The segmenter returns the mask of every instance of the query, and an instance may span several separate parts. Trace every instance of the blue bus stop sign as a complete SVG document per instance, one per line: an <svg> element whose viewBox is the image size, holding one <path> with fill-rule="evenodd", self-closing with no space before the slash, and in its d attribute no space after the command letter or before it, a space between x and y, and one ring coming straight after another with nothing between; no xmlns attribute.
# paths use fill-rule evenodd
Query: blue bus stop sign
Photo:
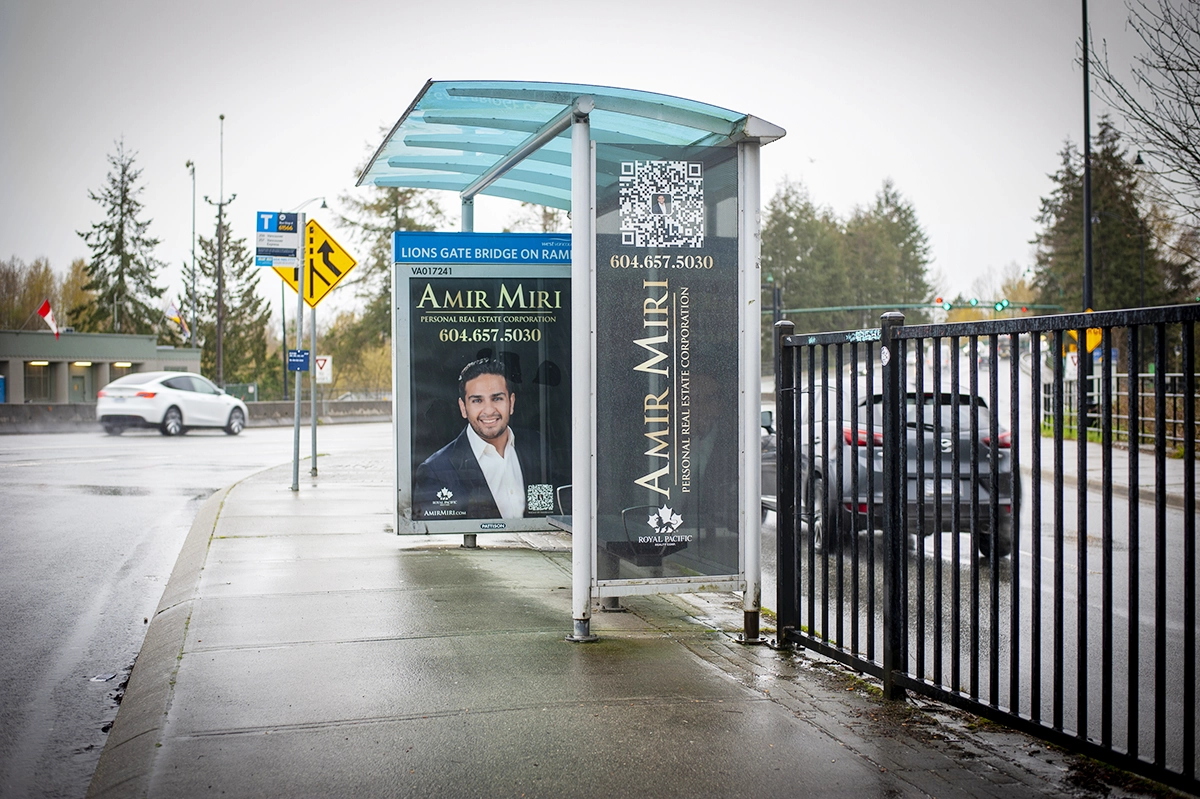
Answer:
<svg viewBox="0 0 1200 799"><path fill-rule="evenodd" d="M309 371L309 350L303 349L299 350L289 349L287 353L287 365L288 371Z"/></svg>

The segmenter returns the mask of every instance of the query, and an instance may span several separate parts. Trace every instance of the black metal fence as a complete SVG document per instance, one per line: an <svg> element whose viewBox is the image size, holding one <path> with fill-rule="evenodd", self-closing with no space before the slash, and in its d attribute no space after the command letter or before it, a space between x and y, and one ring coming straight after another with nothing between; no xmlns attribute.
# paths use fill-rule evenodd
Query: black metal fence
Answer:
<svg viewBox="0 0 1200 799"><path fill-rule="evenodd" d="M778 602L780 641L812 649L880 678L890 698L912 690L1028 731L1078 751L1196 793L1197 781L1196 332L1200 306L1187 306L938 325L904 326L902 314L885 314L880 329L796 336L789 321L777 324ZM1154 445L1130 447L1119 431L1137 431Z"/></svg>

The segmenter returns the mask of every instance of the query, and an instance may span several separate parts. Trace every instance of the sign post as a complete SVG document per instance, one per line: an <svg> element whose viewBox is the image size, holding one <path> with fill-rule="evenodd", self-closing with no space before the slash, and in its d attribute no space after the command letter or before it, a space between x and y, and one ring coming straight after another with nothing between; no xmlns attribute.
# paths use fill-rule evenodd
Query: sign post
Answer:
<svg viewBox="0 0 1200 799"><path fill-rule="evenodd" d="M297 294L297 352L303 352L303 308L306 303L311 309L311 352L316 354L316 306L358 263L316 220L306 220L305 214L260 212L257 219L256 266L271 267ZM295 381L293 491L299 491L299 450L302 380L300 371L310 371L306 355L303 370L293 369L290 350L288 370L297 370ZM322 382L314 369L310 376L311 476L317 476L317 383ZM299 230L306 231L302 245Z"/></svg>
<svg viewBox="0 0 1200 799"><path fill-rule="evenodd" d="M293 458L293 475L291 491L299 491L299 466L302 382L301 372L297 371L295 377L294 433L293 438L294 447ZM297 264L297 268L293 270L296 276L297 286L296 349L300 351L303 347L303 315L304 269ZM302 212L299 216L299 228L305 227L305 216Z"/></svg>

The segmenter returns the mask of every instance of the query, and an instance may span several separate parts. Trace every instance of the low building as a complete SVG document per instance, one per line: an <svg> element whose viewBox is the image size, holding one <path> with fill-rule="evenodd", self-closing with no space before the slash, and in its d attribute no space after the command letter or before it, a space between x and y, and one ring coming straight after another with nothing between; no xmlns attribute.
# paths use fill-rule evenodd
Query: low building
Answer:
<svg viewBox="0 0 1200 799"><path fill-rule="evenodd" d="M95 403L97 391L112 380L130 373L153 371L179 371L200 372L201 349L159 346L154 335L90 334L63 332L57 339L51 331L0 331L0 401L9 404Z"/></svg>

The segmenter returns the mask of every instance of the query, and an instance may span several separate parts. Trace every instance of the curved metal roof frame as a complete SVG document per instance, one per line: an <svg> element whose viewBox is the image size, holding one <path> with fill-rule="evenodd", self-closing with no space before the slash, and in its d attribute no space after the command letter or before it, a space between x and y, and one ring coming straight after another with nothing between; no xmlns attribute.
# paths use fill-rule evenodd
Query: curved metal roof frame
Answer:
<svg viewBox="0 0 1200 799"><path fill-rule="evenodd" d="M592 140L636 146L678 145L722 146L751 138L765 144L786 135L783 129L757 117L682 98L635 90L579 84L497 81L429 81L385 138L355 185L455 190L465 202L480 193L571 210L571 120L575 115L589 114Z"/></svg>

